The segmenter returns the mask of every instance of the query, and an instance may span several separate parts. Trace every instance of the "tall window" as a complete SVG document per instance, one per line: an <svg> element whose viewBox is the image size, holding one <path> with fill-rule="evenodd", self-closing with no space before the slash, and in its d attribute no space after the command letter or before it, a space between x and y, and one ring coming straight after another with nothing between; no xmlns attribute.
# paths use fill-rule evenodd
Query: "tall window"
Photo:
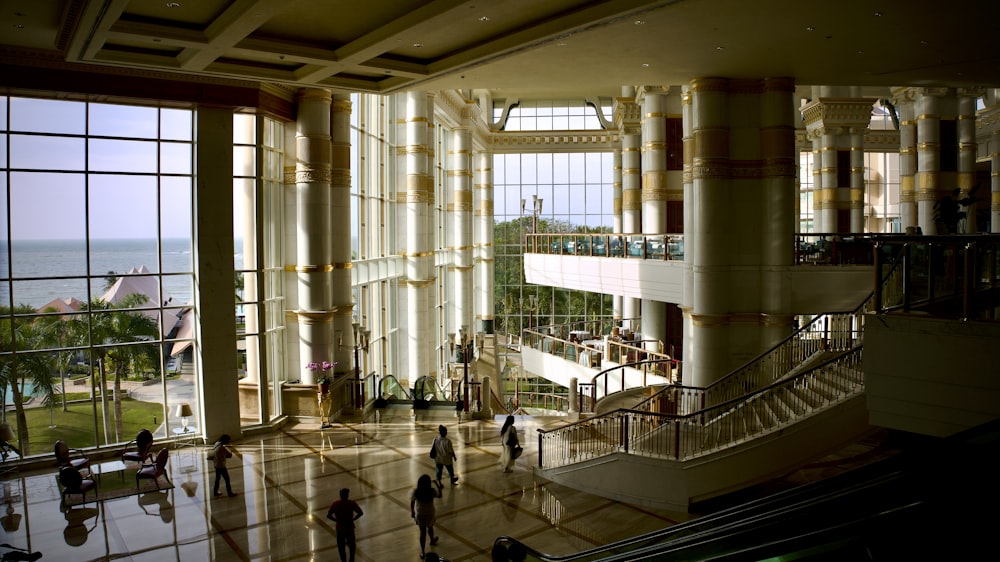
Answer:
<svg viewBox="0 0 1000 562"><path fill-rule="evenodd" d="M196 335L184 328L192 313L193 112L189 110L0 96L0 389L7 404L4 421L14 426L23 454L50 454L55 428L69 426L64 435L72 448L124 442L134 438L139 428L150 427L161 437L181 422L172 407L193 394L194 372L189 344Z"/></svg>
<svg viewBox="0 0 1000 562"><path fill-rule="evenodd" d="M366 397L376 396L379 379L386 375L400 375L394 350L398 344L398 325L396 300L398 270L393 269L391 256L397 253L395 191L387 179L393 177L395 159L391 157L395 134L393 106L385 96L353 94L351 120L351 180L352 259L357 265L353 267L354 321L374 338L367 342L367 348L359 349L359 370L366 384Z"/></svg>
<svg viewBox="0 0 1000 562"><path fill-rule="evenodd" d="M241 418L248 423L264 423L281 414L280 385L287 377L284 366L286 329L285 320L284 263L283 244L284 190L283 163L284 125L272 119L248 114L236 114L234 118L234 168L233 172L234 254L238 367L242 381L255 384L258 391L257 400L241 400ZM268 400L265 417L261 400Z"/></svg>
<svg viewBox="0 0 1000 562"><path fill-rule="evenodd" d="M577 130L601 130L603 127L597 113L598 109L581 100L524 100L510 110L507 120L503 125L503 131L554 131ZM599 109L606 115L612 112L610 106L603 106ZM496 108L494 112L502 112L502 108ZM500 114L495 114L494 119L500 118Z"/></svg>
<svg viewBox="0 0 1000 562"><path fill-rule="evenodd" d="M866 152L864 156L865 160L865 209L866 231L877 233L897 233L901 231L900 192L899 153Z"/></svg>
<svg viewBox="0 0 1000 562"><path fill-rule="evenodd" d="M612 317L612 297L607 295L525 284L523 268L523 245L527 232L610 232L613 226L613 156L609 153L545 153L541 154L499 154L494 157L495 238L496 264L495 287L497 331L516 335L532 321L534 325L566 323L585 320L595 320ZM529 309L532 295L537 299L537 310Z"/></svg>

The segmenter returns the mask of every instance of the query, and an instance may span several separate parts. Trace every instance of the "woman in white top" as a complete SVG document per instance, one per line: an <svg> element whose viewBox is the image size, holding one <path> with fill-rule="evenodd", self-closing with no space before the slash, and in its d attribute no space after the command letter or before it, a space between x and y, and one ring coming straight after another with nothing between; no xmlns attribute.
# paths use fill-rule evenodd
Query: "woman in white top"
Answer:
<svg viewBox="0 0 1000 562"><path fill-rule="evenodd" d="M515 460L514 451L519 444L517 431L514 425L515 417L508 415L500 432L502 447L500 458L500 462L503 472L512 472Z"/></svg>

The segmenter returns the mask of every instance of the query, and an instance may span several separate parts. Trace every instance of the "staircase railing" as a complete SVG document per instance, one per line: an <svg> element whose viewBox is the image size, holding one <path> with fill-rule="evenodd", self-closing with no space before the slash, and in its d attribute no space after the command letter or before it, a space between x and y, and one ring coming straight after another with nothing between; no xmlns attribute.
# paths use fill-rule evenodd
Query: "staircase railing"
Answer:
<svg viewBox="0 0 1000 562"><path fill-rule="evenodd" d="M876 293L880 295L882 305L902 302L904 277L901 256L885 266L886 272L876 271L875 275L882 280L877 291L873 291L854 311L820 314L773 347L721 379L704 388L679 385L671 385L654 394L633 409L648 411L663 403L676 404L678 413L689 413L734 399L781 379L818 357L821 352L842 353L863 342L865 314L875 311Z"/></svg>
<svg viewBox="0 0 1000 562"><path fill-rule="evenodd" d="M745 395L707 408L692 414L678 415L629 409L621 409L548 431L538 430L539 467L544 469L558 467L616 453L676 460L686 460L731 446L790 425L806 417L864 392L861 346L812 368Z"/></svg>

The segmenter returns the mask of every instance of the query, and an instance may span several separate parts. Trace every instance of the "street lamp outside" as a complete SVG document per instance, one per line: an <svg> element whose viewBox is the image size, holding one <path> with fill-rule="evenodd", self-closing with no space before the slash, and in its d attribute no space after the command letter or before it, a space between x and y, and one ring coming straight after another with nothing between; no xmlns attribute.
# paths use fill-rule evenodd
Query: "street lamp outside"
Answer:
<svg viewBox="0 0 1000 562"><path fill-rule="evenodd" d="M361 373L359 358L359 350L363 349L367 352L370 331L358 322L352 323L354 338L354 357L356 385L355 403L355 407L359 409L364 407L364 388Z"/></svg>
<svg viewBox="0 0 1000 562"><path fill-rule="evenodd" d="M469 413L469 397L468 376L470 344L467 340L468 336L468 325L463 325L460 329L460 342L463 364L463 412Z"/></svg>

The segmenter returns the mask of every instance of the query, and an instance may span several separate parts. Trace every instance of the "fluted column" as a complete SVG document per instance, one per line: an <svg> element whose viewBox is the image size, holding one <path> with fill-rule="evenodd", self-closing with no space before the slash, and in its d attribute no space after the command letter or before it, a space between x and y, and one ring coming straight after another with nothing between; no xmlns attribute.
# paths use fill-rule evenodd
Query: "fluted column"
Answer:
<svg viewBox="0 0 1000 562"><path fill-rule="evenodd" d="M990 149L989 157L991 162L989 193L984 193L979 196L990 205L990 233L1000 233L1000 88L985 89L984 96L985 108L979 112L977 119L977 129L981 138L989 138L988 145Z"/></svg>
<svg viewBox="0 0 1000 562"><path fill-rule="evenodd" d="M478 249L477 263L479 304L477 317L480 321L479 330L487 334L494 334L494 279L495 275L494 238L494 190L492 165L494 153L484 150L475 152L475 184L474 211L478 241L474 244Z"/></svg>
<svg viewBox="0 0 1000 562"><path fill-rule="evenodd" d="M406 273L402 283L405 287L405 331L400 340L403 348L400 352L405 363L407 381L434 374L431 367L431 353L434 347L426 345L427 334L434 333L430 327L431 285L434 281L433 215L432 211L434 191L430 154L430 143L433 125L431 119L433 97L425 92L408 92L397 96L398 106L397 114L403 117L398 121L400 145L398 151L401 161L397 169L399 176L398 184L403 187L397 197L402 206L404 228L399 229L399 247L403 249Z"/></svg>
<svg viewBox="0 0 1000 562"><path fill-rule="evenodd" d="M787 275L788 267L794 263L794 246L791 242L798 223L798 215L795 211L795 204L798 199L795 184L797 157L795 145L795 114L788 109L795 90L794 80L786 77L763 80L760 102L761 109L759 139L761 170L760 184L762 195L760 219L761 223L760 319L762 349L780 341L790 333L793 320L791 299L792 291Z"/></svg>
<svg viewBox="0 0 1000 562"><path fill-rule="evenodd" d="M334 337L334 358L338 365L333 369L336 374L354 376L354 332L352 324L354 309L351 272L352 262L352 235L355 231L351 221L351 123L352 103L349 94L335 94L333 98L331 116L331 134L332 148L331 171L331 218L330 223L332 268L330 274Z"/></svg>
<svg viewBox="0 0 1000 562"><path fill-rule="evenodd" d="M619 233L623 232L622 207L622 153L620 145L613 153L613 223L612 232ZM623 319L623 296L617 294L613 296L613 303L612 308L613 320L617 321Z"/></svg>
<svg viewBox="0 0 1000 562"><path fill-rule="evenodd" d="M694 256L696 251L697 237L693 232L695 217L694 201L693 164L695 149L693 130L693 106L690 85L684 85L682 89L681 97L682 105L682 118L683 168L682 177L684 204L683 208L684 226L684 246L685 278L683 299L679 306L683 317L683 325L689 325L694 296ZM684 352L682 348L682 358Z"/></svg>
<svg viewBox="0 0 1000 562"><path fill-rule="evenodd" d="M467 326L472 330L473 306L473 248L472 225L472 169L471 164L472 154L470 129L464 126L454 128L451 133L452 141L448 156L448 167L447 172L451 185L450 190L452 199L447 208L453 222L454 288L455 327Z"/></svg>
<svg viewBox="0 0 1000 562"><path fill-rule="evenodd" d="M780 273L792 264L794 210L794 133L792 107L793 83L792 79L738 80L707 78L692 81L692 132L695 149L692 162L693 200L684 202L693 207L693 221L685 229L686 240L693 237L693 299L691 309L685 311L683 384L705 387L769 347L790 330L790 281Z"/></svg>
<svg viewBox="0 0 1000 562"><path fill-rule="evenodd" d="M331 95L329 91L318 89L303 89L298 95L298 113L296 125L296 222L299 226L299 235L296 240L296 264L299 311L299 338L300 358L299 373L303 383L312 384L316 382L315 372L304 367L309 362L329 361L333 357L331 293L330 274L332 269L331 236Z"/></svg>
<svg viewBox="0 0 1000 562"><path fill-rule="evenodd" d="M668 96L669 88L646 87L642 104L642 232L650 234L667 233L667 204L669 183L667 168L667 148L666 127ZM664 342L666 338L666 303L649 299L642 299L641 307L642 319L641 327L644 340L652 340L649 347L655 347L655 341ZM679 177L673 192L681 191Z"/></svg>
<svg viewBox="0 0 1000 562"><path fill-rule="evenodd" d="M957 93L957 122L958 158L957 184L959 191L959 198L964 199L970 196L970 192L976 187L976 159L977 153L976 130L976 103L980 92L976 90L970 90L960 89ZM974 202L965 209L967 214L964 233L975 233L979 231L976 219L976 206ZM975 197L982 197L978 192Z"/></svg>
<svg viewBox="0 0 1000 562"><path fill-rule="evenodd" d="M616 116L622 139L622 232L631 234L640 233L642 229L641 217L642 209L641 170L641 131L640 108L635 99L636 93L634 86L622 86L622 96L618 101L619 112ZM637 319L640 315L640 300L635 298L624 297L622 303L622 316L626 319ZM627 252L629 241L625 240L623 250Z"/></svg>
<svg viewBox="0 0 1000 562"><path fill-rule="evenodd" d="M864 216L865 211L864 198L865 185L864 148L864 133L854 129L849 136L850 148L850 201L849 205L850 211L850 232L857 233L866 232Z"/></svg>
<svg viewBox="0 0 1000 562"><path fill-rule="evenodd" d="M915 92L910 88L893 89L893 97L892 101L897 111L899 119L900 157L900 205L901 227L904 232L917 226L915 186L915 177L917 165L916 142L916 125L913 99Z"/></svg>
<svg viewBox="0 0 1000 562"><path fill-rule="evenodd" d="M942 194L942 174L940 166L940 97L941 91L928 92L924 90L915 99L917 159L916 188L916 201L918 226L924 234L931 235L939 233L934 218L934 205Z"/></svg>

